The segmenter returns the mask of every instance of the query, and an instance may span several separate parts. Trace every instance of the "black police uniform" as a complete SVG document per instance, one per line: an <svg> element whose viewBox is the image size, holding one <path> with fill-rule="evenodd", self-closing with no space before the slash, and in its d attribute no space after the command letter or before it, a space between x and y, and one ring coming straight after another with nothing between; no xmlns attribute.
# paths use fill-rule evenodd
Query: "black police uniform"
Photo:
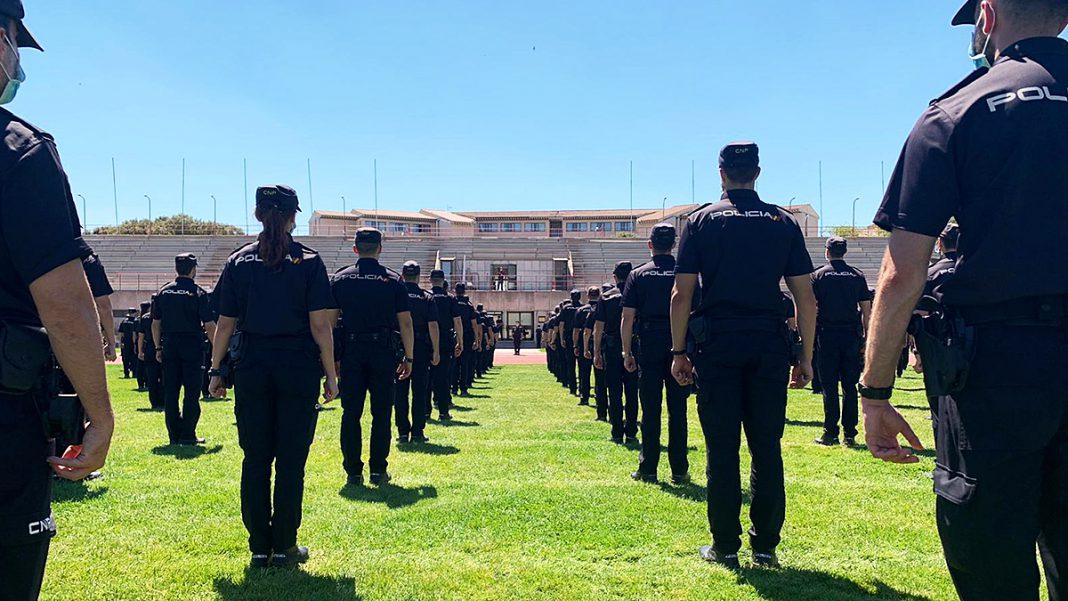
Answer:
<svg viewBox="0 0 1068 601"><path fill-rule="evenodd" d="M980 69L931 104L920 119L906 143L874 223L936 238L954 215L961 230L955 272L936 288L945 306L971 326L975 341L969 376L961 391L939 399L934 482L938 527L951 576L961 599L1038 599L1039 574L1035 559L1036 542L1044 564L1051 598L1068 598L1068 585L1060 576L1068 560L1068 413L1061 380L1068 365L1068 256L1063 241L1068 221L1068 168L1068 41L1057 38L1031 38L1006 47L990 70Z"/></svg>
<svg viewBox="0 0 1068 601"><path fill-rule="evenodd" d="M0 314L0 328L18 324L40 327L41 323L29 289L31 283L62 265L88 257L92 251L80 236L81 228L67 178L62 168L52 137L0 108L0 127L4 132L0 146ZM43 429L39 403L44 400L43 385L28 393L4 392L0 381L0 552L0 594L15 599L35 599L39 593L50 541L56 530L50 507L51 491L51 471L45 459L53 454L49 433ZM19 3L2 2L0 12L11 16L10 5Z"/></svg>
<svg viewBox="0 0 1068 601"><path fill-rule="evenodd" d="M683 476L688 474L687 442L688 438L686 402L689 394L689 387L680 386L671 373L670 297L675 282L676 260L671 254L654 255L650 261L634 269L629 276L623 292L622 306L636 310L636 330L640 348L637 360L640 368L639 387L642 416L641 427L641 451L639 457L638 474L650 478L656 477L661 451L662 408L664 404L665 389L668 415L668 458L673 476ZM672 227L670 234L673 241L675 233Z"/></svg>
<svg viewBox="0 0 1068 601"><path fill-rule="evenodd" d="M94 299L101 298L112 295L114 291L107 276L106 271L103 264L95 253L82 260L83 267L92 295Z"/></svg>
<svg viewBox="0 0 1068 601"><path fill-rule="evenodd" d="M585 334L589 333L589 341L584 349L591 354L590 364L592 368L593 380L593 387L597 419L599 421L608 422L608 401L607 382L604 369L595 367L592 359L593 345L593 330L596 320L596 309L599 304L599 299L591 304L592 308L586 318L582 340L585 340Z"/></svg>
<svg viewBox="0 0 1068 601"><path fill-rule="evenodd" d="M484 377L487 365L486 356L489 346L490 331L492 324L488 316L481 305L476 305L476 320L480 327L482 332L480 342L480 349L474 356L473 370L476 377L480 378Z"/></svg>
<svg viewBox="0 0 1068 601"><path fill-rule="evenodd" d="M399 350L397 314L409 311L410 306L408 293L398 273L383 266L375 258L361 258L353 265L339 270L332 278L333 295L344 320L344 350L341 364L340 383L343 408L341 439L344 468L351 481L361 479L363 470L361 421L366 400L370 393L371 425L368 463L371 474L386 474L390 445L390 416L394 403L396 369L404 354Z"/></svg>
<svg viewBox="0 0 1068 601"><path fill-rule="evenodd" d="M577 311L582 305L580 299L581 293L575 289L571 294L571 300L561 306L559 322L562 326L562 340L559 341L558 346L561 350L562 370L563 383L572 395L579 395L576 370L577 363L573 345L572 336ZM588 404L588 398L581 403Z"/></svg>
<svg viewBox="0 0 1068 601"><path fill-rule="evenodd" d="M628 371L624 368L620 330L623 309L621 292L616 287L602 297L595 313L595 321L603 322L603 339L601 344L608 398L608 410L612 438L617 441L632 442L637 440L639 395L638 390L639 375Z"/></svg>
<svg viewBox="0 0 1068 601"><path fill-rule="evenodd" d="M704 205L689 216L680 240L677 273L700 274L702 300L691 321L691 330L704 326L705 334L690 354L694 366L698 412L706 444L707 466L708 514L715 552L726 556L736 553L740 546L742 497L739 470L740 431L744 428L752 462L750 477L750 544L755 553L773 553L778 544L785 515L785 495L780 441L784 430L789 376L789 346L782 314L781 279L810 274L813 268L800 228L786 209L762 202L756 192L749 190L730 190L718 202ZM756 153L756 145L745 145L749 152ZM730 145L724 153L739 146Z"/></svg>
<svg viewBox="0 0 1068 601"><path fill-rule="evenodd" d="M457 309L460 314L463 331L463 348L462 353L455 366L455 377L453 387L453 394L460 394L466 397L474 379L474 350L473 350L475 334L472 321L476 319L475 310L467 296L463 295L464 289L458 289L455 299L457 303Z"/></svg>
<svg viewBox="0 0 1068 601"><path fill-rule="evenodd" d="M144 371L145 384L148 394L151 408L160 411L165 410L162 379L162 365L157 361L152 331L152 313L157 297L153 294L146 310L139 320L139 332L143 338L141 351L143 356L142 363Z"/></svg>
<svg viewBox="0 0 1068 601"><path fill-rule="evenodd" d="M119 339L124 373L124 378L129 378L137 375L138 367L135 344L137 323L135 318L128 314L118 326Z"/></svg>
<svg viewBox="0 0 1068 601"><path fill-rule="evenodd" d="M180 277L158 290L152 312L153 321L160 321L162 358L162 375L165 421L170 444L191 444L197 442L196 430L201 412L200 402L204 373L204 325L215 321L209 306L207 293L189 277ZM196 265L196 258L190 255L180 255L175 261L183 271ZM180 406L179 398L184 390L184 396Z"/></svg>
<svg viewBox="0 0 1068 601"><path fill-rule="evenodd" d="M249 549L255 555L280 554L295 547L302 514L305 466L315 432L322 371L319 348L312 336L309 313L334 307L325 266L318 252L290 239L288 254L275 269L268 267L259 254L259 241L244 245L228 258L215 289L220 316L235 318L240 338L238 352L232 363L238 441L244 453L240 483L242 519L249 534ZM289 187L279 186L265 189L288 192L282 200L274 200L283 195L264 196L262 187L257 193L257 204L272 202L297 204L296 196ZM274 468L273 504L271 481L272 463Z"/></svg>
<svg viewBox="0 0 1068 601"><path fill-rule="evenodd" d="M839 417L844 437L849 441L857 436L858 412L857 384L860 377L863 329L859 307L859 303L870 302L871 298L863 272L849 265L843 260L836 259L812 273L812 286L817 302L817 337L821 350L816 368L820 371L823 394L824 416L823 433L819 441L825 444L836 444L839 433ZM833 239L828 244L829 249L834 244L834 250L844 250L845 240ZM842 387L842 397L840 406L838 388L839 382Z"/></svg>
<svg viewBox="0 0 1068 601"><path fill-rule="evenodd" d="M433 287L431 292L433 301L436 306L439 330L439 365L430 367L431 375L431 387L433 394L433 400L438 409L439 416L444 418L448 416L452 405L451 394L452 383L451 379L453 367L456 338L454 319L462 316L456 301L443 287ZM428 417L431 410L429 404L426 409Z"/></svg>
<svg viewBox="0 0 1068 601"><path fill-rule="evenodd" d="M437 306L431 293L421 289L416 283L404 282L413 325L414 341L412 371L410 377L397 382L395 394L395 417L399 440L417 442L425 438L424 433L431 396L430 373L433 350L428 324L439 321ZM414 270L418 276L418 264ZM411 394L411 402L409 406L409 390ZM410 268L406 264L405 273Z"/></svg>
<svg viewBox="0 0 1068 601"><path fill-rule="evenodd" d="M517 356L521 354L521 347L525 334L525 328L521 325L513 326L512 334L513 350L515 355Z"/></svg>
<svg viewBox="0 0 1068 601"><path fill-rule="evenodd" d="M593 304L587 303L579 307L575 313L573 331L577 332L578 342L573 351L578 353L575 357L577 365L578 379L578 389L579 397L583 404L588 404L591 396L591 379L593 364L592 360L585 358L585 331L587 323L594 312L595 308ZM607 407L603 408L605 415L602 415L602 407L597 406L597 417L606 419Z"/></svg>

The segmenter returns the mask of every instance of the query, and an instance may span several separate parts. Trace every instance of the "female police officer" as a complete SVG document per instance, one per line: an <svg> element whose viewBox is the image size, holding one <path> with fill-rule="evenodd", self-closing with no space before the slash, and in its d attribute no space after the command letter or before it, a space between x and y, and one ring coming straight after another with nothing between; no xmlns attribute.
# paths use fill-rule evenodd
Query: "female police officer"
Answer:
<svg viewBox="0 0 1068 601"><path fill-rule="evenodd" d="M324 264L316 252L292 240L291 234L299 206L295 191L286 186L270 186L257 189L255 217L264 225L257 241L241 247L228 259L216 288L219 317L213 348L210 393L222 397L225 387L219 369L236 329L241 338L232 357L239 441L244 454L241 479L241 505L243 521L248 531L253 567L290 566L307 561L308 549L296 545L301 516L304 470L316 423L320 379L325 371L324 397L328 402L338 395L330 314L333 301ZM272 513L270 476L273 462L276 474Z"/></svg>

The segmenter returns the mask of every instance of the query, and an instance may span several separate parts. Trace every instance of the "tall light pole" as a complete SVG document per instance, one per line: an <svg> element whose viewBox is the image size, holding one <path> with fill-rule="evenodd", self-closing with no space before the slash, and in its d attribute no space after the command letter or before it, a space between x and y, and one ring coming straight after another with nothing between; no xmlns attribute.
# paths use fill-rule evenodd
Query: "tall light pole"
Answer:
<svg viewBox="0 0 1068 601"><path fill-rule="evenodd" d="M217 200L215 195L210 195L213 202L213 224L212 235L217 235L218 231L217 210Z"/></svg>
<svg viewBox="0 0 1068 601"><path fill-rule="evenodd" d="M859 196L852 200L852 235L855 239L856 235L855 223L856 207L856 203L860 200Z"/></svg>
<svg viewBox="0 0 1068 601"><path fill-rule="evenodd" d="M663 199L662 204L662 215L661 219L662 221L665 217L666 211L666 207L667 197L666 195Z"/></svg>
<svg viewBox="0 0 1068 601"><path fill-rule="evenodd" d="M83 218L82 228L85 233L88 233L88 221L86 209L86 200L85 195L79 194L77 195L82 201L82 220Z"/></svg>
<svg viewBox="0 0 1068 601"><path fill-rule="evenodd" d="M377 173L377 159L374 159L373 163L374 185L374 194L375 216L376 221L380 220L379 219L378 210L378 196Z"/></svg>
<svg viewBox="0 0 1068 601"><path fill-rule="evenodd" d="M144 197L148 202L148 224L147 231L149 235L151 234L152 224L152 200L149 195L145 194Z"/></svg>
<svg viewBox="0 0 1068 601"><path fill-rule="evenodd" d="M822 168L822 161L818 162L819 168L819 216L820 220L825 219L823 199L823 191ZM817 236L821 235L817 231Z"/></svg>
<svg viewBox="0 0 1068 601"><path fill-rule="evenodd" d="M243 159L244 196L245 226L245 234L249 234L249 222L248 199L248 189L247 166L247 159Z"/></svg>
<svg viewBox="0 0 1068 601"><path fill-rule="evenodd" d="M343 208L343 213L347 213L347 203L346 199L344 195L341 195L341 197Z"/></svg>
<svg viewBox="0 0 1068 601"><path fill-rule="evenodd" d="M307 169L309 192L309 200L311 212L314 213L314 201L312 183L312 177L310 157L307 160Z"/></svg>
<svg viewBox="0 0 1068 601"><path fill-rule="evenodd" d="M183 157L182 161L181 184L181 212L184 216L185 212L185 177L186 173L185 164L185 160Z"/></svg>
<svg viewBox="0 0 1068 601"><path fill-rule="evenodd" d="M630 188L629 194L630 196L630 206L632 229L632 233L636 226L636 219L633 213L633 163L632 159L629 163L630 183L629 182Z"/></svg>
<svg viewBox="0 0 1068 601"><path fill-rule="evenodd" d="M788 202L788 208L791 209L792 209L792 204L794 200L796 200L797 197L795 196L793 197L791 197Z"/></svg>
<svg viewBox="0 0 1068 601"><path fill-rule="evenodd" d="M116 171L115 160L116 159L112 158L111 163L112 163L113 185L113 194L115 217L115 224L117 228L119 224L118 208L117 193L117 180Z"/></svg>

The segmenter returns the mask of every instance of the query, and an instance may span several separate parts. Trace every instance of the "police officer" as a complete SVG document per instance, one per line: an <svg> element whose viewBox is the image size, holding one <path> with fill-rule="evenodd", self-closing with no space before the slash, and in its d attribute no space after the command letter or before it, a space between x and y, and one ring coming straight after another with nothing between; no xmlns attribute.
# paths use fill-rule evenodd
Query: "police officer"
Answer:
<svg viewBox="0 0 1068 601"><path fill-rule="evenodd" d="M240 483L242 520L249 534L252 567L290 567L308 560L308 548L296 544L301 519L305 467L316 425L320 383L325 371L324 398L328 402L338 395L332 336L333 301L325 266L317 252L291 239L300 201L291 187L278 185L257 188L255 218L264 226L256 241L238 248L227 260L217 285L219 318L214 338L210 390L215 397L225 396L225 386L220 368L236 332L240 337L231 360L239 443L244 454ZM204 319L200 302L179 305L177 300L161 300L163 322L174 316L168 312L185 309L189 314L184 318L187 329ZM176 288L194 292L191 282L176 282ZM188 258L179 264L179 270L190 268ZM273 504L271 483L272 463L274 470Z"/></svg>
<svg viewBox="0 0 1068 601"><path fill-rule="evenodd" d="M199 400L202 392L204 335L214 339L215 319L210 308L207 293L195 283L197 259L191 252L175 256L176 279L161 288L157 293L157 299L152 308L152 331L155 348L155 358L162 366L163 395L166 426L170 443L183 445L202 444L206 440L197 437L196 430L201 411ZM184 401L179 406L179 397L184 389Z"/></svg>
<svg viewBox="0 0 1068 601"><path fill-rule="evenodd" d="M587 303L580 305L575 313L571 342L574 356L577 364L579 397L582 405L588 405L591 393L591 378L593 366L592 353L587 359L585 327L595 309L594 301L599 297L599 289L595 287L588 287L587 292ZM607 408L595 404L597 413L595 418L599 421L607 421Z"/></svg>
<svg viewBox="0 0 1068 601"><path fill-rule="evenodd" d="M810 275L813 269L802 232L788 211L762 201L754 189L760 172L757 144L745 142L728 144L720 153L720 173L724 194L719 202L704 205L689 215L682 237L671 305L673 375L683 386L692 383L696 374L698 412L706 442L708 513L713 545L701 548L702 558L736 569L742 531L739 516L742 500L739 470L740 433L744 429L752 461L750 476L750 543L757 566L778 566L776 550L785 516L785 494L780 440L785 426L790 357L782 311L781 282L784 278L795 300L803 344L802 358L792 377L795 386L805 385L811 377L811 353L814 335L815 306ZM701 279L701 300L691 318L698 274ZM687 352L687 326L692 332L692 344Z"/></svg>
<svg viewBox="0 0 1068 601"><path fill-rule="evenodd" d="M631 373L640 367L639 386L642 415L641 432L641 449L638 468L631 477L639 481L656 482L661 449L661 419L665 389L668 414L668 454L673 484L684 484L690 482L687 442L688 435L686 409L689 387L681 385L671 377L671 333L669 320L671 293L675 277L676 260L672 254L676 241L676 228L668 223L659 223L651 229L648 244L652 260L632 270L628 277L622 297L623 317L621 325L624 365ZM640 355L635 354L632 342L635 331L639 341Z"/></svg>
<svg viewBox="0 0 1068 601"><path fill-rule="evenodd" d="M1068 561L1068 512L1066 502L1068 423L1062 379L1068 360L1065 332L1068 327L1068 252L1062 241L1068 221L1068 169L1068 41L1058 38L1068 24L1068 4L1061 0L968 0L952 22L975 25L972 59L982 66L925 109L906 143L874 223L893 232L876 293L861 390L867 444L875 457L894 462L917 462L917 458L897 441L900 434L916 449L922 444L890 402L901 338L921 290L935 241L952 216L961 227L955 271L936 288L948 313L963 321L959 335L947 340L947 352L971 357L967 379L939 399L934 482L938 528L952 579L961 599L1038 599L1039 583L1036 548L1043 561L1050 599L1068 598L1068 585L1061 576ZM949 368L924 359L924 371Z"/></svg>
<svg viewBox="0 0 1068 601"><path fill-rule="evenodd" d="M462 332L463 351L456 364L453 395L469 396L468 391L473 381L474 371L474 355L480 348L481 330L475 310L466 294L466 285L462 283L457 283L454 288L457 307L463 327Z"/></svg>
<svg viewBox="0 0 1068 601"><path fill-rule="evenodd" d="M858 402L856 388L861 368L862 339L867 326L871 308L871 298L863 272L847 264L844 258L847 251L847 241L840 237L832 237L825 242L828 264L812 273L812 286L817 302L817 343L820 349L819 362L814 368L820 372L823 391L824 419L823 434L814 441L823 446L836 446L839 442L839 416L841 420L845 446L854 447L858 421ZM841 412L839 408L838 384L842 386Z"/></svg>
<svg viewBox="0 0 1068 601"><path fill-rule="evenodd" d="M616 264L613 273L616 285L603 295L594 316L595 322L593 337L595 366L599 365L604 371L608 397L608 414L612 429L611 440L619 444L633 444L637 442L638 419L638 374L624 368L623 347L620 331L623 311L621 292L632 270L632 265L628 260ZM631 348L632 352L636 350L632 340Z"/></svg>
<svg viewBox="0 0 1068 601"><path fill-rule="evenodd" d="M580 289L573 289L570 294L570 302L566 301L561 307L559 321L557 328L560 353L563 384L572 395L580 397L579 405L589 405L588 396L584 399L580 395L576 376L577 358L574 346L573 333L576 313L582 305Z"/></svg>
<svg viewBox="0 0 1068 601"><path fill-rule="evenodd" d="M490 348L489 340L491 333L492 323L482 304L477 304L475 308L476 318L481 330L479 349L474 356L473 369L476 378L483 378L487 368L486 351Z"/></svg>
<svg viewBox="0 0 1068 601"><path fill-rule="evenodd" d="M137 356L135 343L136 339L137 317L137 310L134 308L129 308L124 319L120 324L118 330L121 346L121 354L125 379L129 379L132 375L137 378L138 370Z"/></svg>
<svg viewBox="0 0 1068 601"><path fill-rule="evenodd" d="M396 423L398 431L398 443L425 443L429 440L425 435L425 426L429 411L431 390L430 381L430 369L440 364L440 332L437 305L430 293L420 288L418 284L421 268L417 261L407 261L401 269L408 298L409 310L413 328L414 350L411 377L397 381L395 396ZM411 402L409 407L409 390L411 394Z"/></svg>
<svg viewBox="0 0 1068 601"><path fill-rule="evenodd" d="M141 304L142 315L139 319L138 348L138 357L144 369L145 387L148 393L151 408L157 411L164 411L164 401L162 383L162 367L157 357L158 349L155 345L152 332L152 308L156 300L156 295L152 295L150 302Z"/></svg>
<svg viewBox="0 0 1068 601"><path fill-rule="evenodd" d="M50 507L51 494L50 461L58 476L77 481L105 464L114 424L105 377L99 318L81 263L92 251L80 237L81 226L52 137L0 108L0 125L4 131L0 145L0 288L0 323L12 348L0 349L0 357L38 358L33 365L19 364L28 377L16 377L14 369L0 369L0 597L22 601L36 599L40 592L50 541L56 530ZM54 449L40 417L49 396L44 379L49 361L49 339L58 362L71 381L90 420L80 455L70 461L56 457L65 449ZM41 48L22 23L24 8L19 0L4 0L0 2L0 104L10 103L24 78L18 48ZM35 353L17 340L37 341ZM41 326L50 334L45 339Z"/></svg>
<svg viewBox="0 0 1068 601"><path fill-rule="evenodd" d="M395 381L407 379L411 375L415 349L413 325L408 292L399 274L381 265L378 260L382 249L382 233L375 228L361 227L355 234L354 250L358 257L357 262L336 272L331 280L334 297L343 319L345 348L341 365L342 401L343 406L341 443L348 486L363 486L362 436L361 421L365 402L369 392L372 418L369 449L370 482L376 485L385 485L390 479L387 460L390 449L390 416L394 403Z"/></svg>
<svg viewBox="0 0 1068 601"><path fill-rule="evenodd" d="M440 420L451 420L450 410L452 405L451 394L453 365L464 349L463 327L460 310L455 298L449 295L443 270L433 270L430 275L432 298L437 310L439 338L439 362L430 368L431 385L434 402L437 406ZM426 414L429 419L431 413L431 409L428 403Z"/></svg>

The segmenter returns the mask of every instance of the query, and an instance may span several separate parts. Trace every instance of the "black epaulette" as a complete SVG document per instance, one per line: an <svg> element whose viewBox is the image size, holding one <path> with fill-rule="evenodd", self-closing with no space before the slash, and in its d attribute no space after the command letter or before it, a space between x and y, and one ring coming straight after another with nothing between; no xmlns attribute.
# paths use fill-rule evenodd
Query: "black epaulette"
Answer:
<svg viewBox="0 0 1068 601"><path fill-rule="evenodd" d="M711 205L713 203L704 203L687 213L686 216L688 218L697 212Z"/></svg>
<svg viewBox="0 0 1068 601"><path fill-rule="evenodd" d="M301 249L303 256L302 258L306 260L315 258L315 257L319 256L319 253L313 249L302 244L302 243L294 241L295 244Z"/></svg>
<svg viewBox="0 0 1068 601"><path fill-rule="evenodd" d="M253 241L241 245L233 250L228 256L228 260L244 250L248 249L251 246L258 244L258 240L253 240Z"/></svg>
<svg viewBox="0 0 1068 601"><path fill-rule="evenodd" d="M954 95L964 88L988 73L990 68L982 67L974 71L939 97L931 101L929 105L933 105Z"/></svg>

